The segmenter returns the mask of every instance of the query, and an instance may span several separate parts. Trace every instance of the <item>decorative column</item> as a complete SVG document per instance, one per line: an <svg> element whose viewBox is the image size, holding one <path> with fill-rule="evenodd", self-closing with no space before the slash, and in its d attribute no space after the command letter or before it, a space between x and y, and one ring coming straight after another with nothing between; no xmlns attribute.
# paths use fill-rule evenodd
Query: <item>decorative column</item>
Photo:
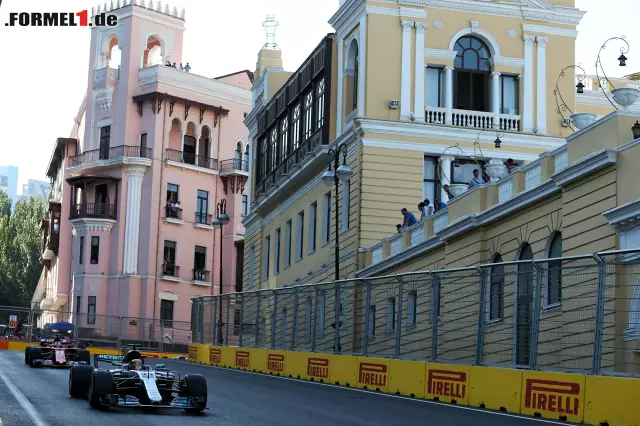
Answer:
<svg viewBox="0 0 640 426"><path fill-rule="evenodd" d="M455 157L449 155L445 155L440 157L441 174L440 180L441 184L441 201L449 202L449 198L446 192L442 187L446 184L451 184L451 166L453 161Z"/></svg>
<svg viewBox="0 0 640 426"><path fill-rule="evenodd" d="M411 63L411 35L414 22L402 20L401 22L402 28L402 43L401 66L401 84L400 107L400 118L405 120L409 118L410 112L411 90L411 71L410 67Z"/></svg>
<svg viewBox="0 0 640 426"><path fill-rule="evenodd" d="M424 52L426 23L417 22L415 23L416 31L415 69L415 82L414 105L414 112L417 122L425 122L425 64L424 60L425 56Z"/></svg>
<svg viewBox="0 0 640 426"><path fill-rule="evenodd" d="M524 58L525 62L524 67L524 90L522 128L524 132L533 132L533 42L536 36L530 35L523 35L524 45Z"/></svg>
<svg viewBox="0 0 640 426"><path fill-rule="evenodd" d="M537 48L537 97L537 114L536 125L538 134L547 134L547 108L546 85L546 45L549 38L541 36L536 36Z"/></svg>
<svg viewBox="0 0 640 426"><path fill-rule="evenodd" d="M344 41L342 37L337 37L338 57L338 64L337 91L336 120L336 136L340 136L342 133L342 125L343 119L342 115L343 105L343 85L344 51Z"/></svg>
<svg viewBox="0 0 640 426"><path fill-rule="evenodd" d="M445 106L446 110L445 115L445 124L450 125L452 124L453 95L453 67L448 65L445 69Z"/></svg>
<svg viewBox="0 0 640 426"><path fill-rule="evenodd" d="M357 116L361 117L365 117L365 95L366 61L366 52L367 30L367 17L366 12L364 13L360 20L359 27L359 48L358 52L359 60L358 69L359 73L358 78L358 95Z"/></svg>
<svg viewBox="0 0 640 426"><path fill-rule="evenodd" d="M501 128L500 123L500 108L501 98L500 94L501 90L500 84L500 80L501 72L494 72L491 74L492 78L492 102L494 118L494 124L497 128Z"/></svg>
<svg viewBox="0 0 640 426"><path fill-rule="evenodd" d="M137 274L138 250L140 221L141 199L141 190L143 177L147 167L133 166L125 169L127 177L127 192L124 247L123 274Z"/></svg>

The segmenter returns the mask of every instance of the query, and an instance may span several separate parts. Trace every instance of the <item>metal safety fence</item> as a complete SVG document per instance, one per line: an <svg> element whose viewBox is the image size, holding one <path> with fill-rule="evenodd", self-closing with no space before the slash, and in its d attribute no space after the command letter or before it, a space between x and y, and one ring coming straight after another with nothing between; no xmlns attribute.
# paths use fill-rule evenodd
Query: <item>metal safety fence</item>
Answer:
<svg viewBox="0 0 640 426"><path fill-rule="evenodd" d="M595 374L640 375L640 251L627 250L550 259L495 263L465 268L417 272L323 283L192 298L192 327L196 343L375 356L440 362L579 372Z"/></svg>
<svg viewBox="0 0 640 426"><path fill-rule="evenodd" d="M54 324L58 322L67 322L74 325L71 335L73 339L89 344L95 347L112 348L122 348L130 344L136 344L141 350L172 353L188 353L188 346L192 341L191 322L119 316L103 315L92 313L79 313L63 311L43 310L5 306L0 306L0 339L34 342L57 333L53 330L49 330L46 324Z"/></svg>

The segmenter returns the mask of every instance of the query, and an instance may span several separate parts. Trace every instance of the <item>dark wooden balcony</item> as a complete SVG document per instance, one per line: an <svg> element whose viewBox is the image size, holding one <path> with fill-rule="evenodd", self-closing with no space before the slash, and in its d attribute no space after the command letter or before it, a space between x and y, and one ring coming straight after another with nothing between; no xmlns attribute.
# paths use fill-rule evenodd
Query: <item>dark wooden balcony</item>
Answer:
<svg viewBox="0 0 640 426"><path fill-rule="evenodd" d="M138 146L128 145L121 145L114 147L97 149L86 151L81 154L69 157L68 162L68 167L76 167L85 164L93 163L102 160L106 160L126 157L135 158L144 158L151 159L152 152L150 148L142 148Z"/></svg>
<svg viewBox="0 0 640 426"><path fill-rule="evenodd" d="M87 218L93 218L110 219L115 220L117 217L116 206L115 204L97 203L81 203L71 205L70 219Z"/></svg>

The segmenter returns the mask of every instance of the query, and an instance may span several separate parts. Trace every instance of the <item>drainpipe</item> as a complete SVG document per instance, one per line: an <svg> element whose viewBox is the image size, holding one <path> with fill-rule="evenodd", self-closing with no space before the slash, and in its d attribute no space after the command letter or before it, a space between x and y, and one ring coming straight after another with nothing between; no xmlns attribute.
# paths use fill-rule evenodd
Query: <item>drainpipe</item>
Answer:
<svg viewBox="0 0 640 426"><path fill-rule="evenodd" d="M163 160L165 149L165 144L166 140L165 136L166 130L166 99L163 100L164 108L162 132L162 149L160 155L161 164L160 167L160 188L158 202L158 212L159 216L157 222L156 254L155 256L154 271L154 281L153 304L153 313L151 317L154 320L157 304L157 287L158 273L157 262L159 254L160 230L162 199L163 173L164 169Z"/></svg>

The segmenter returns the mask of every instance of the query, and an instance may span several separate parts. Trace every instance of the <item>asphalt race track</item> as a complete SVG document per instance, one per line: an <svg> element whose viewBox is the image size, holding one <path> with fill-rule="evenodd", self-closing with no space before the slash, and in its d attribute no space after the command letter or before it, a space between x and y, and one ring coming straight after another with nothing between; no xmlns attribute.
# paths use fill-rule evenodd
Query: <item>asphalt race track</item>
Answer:
<svg viewBox="0 0 640 426"><path fill-rule="evenodd" d="M513 416L383 395L281 378L190 364L183 361L166 360L156 361L182 374L195 373L205 374L208 384L208 409L203 415L189 415L180 410L168 410L149 413L133 410L112 410L104 411L91 409L85 400L70 399L68 392L68 370L45 368L32 369L24 364L24 353L16 351L0 351L0 426L55 426L172 425L241 425L304 426L321 425L361 426L383 425L476 426L535 426L547 424L568 424Z"/></svg>

